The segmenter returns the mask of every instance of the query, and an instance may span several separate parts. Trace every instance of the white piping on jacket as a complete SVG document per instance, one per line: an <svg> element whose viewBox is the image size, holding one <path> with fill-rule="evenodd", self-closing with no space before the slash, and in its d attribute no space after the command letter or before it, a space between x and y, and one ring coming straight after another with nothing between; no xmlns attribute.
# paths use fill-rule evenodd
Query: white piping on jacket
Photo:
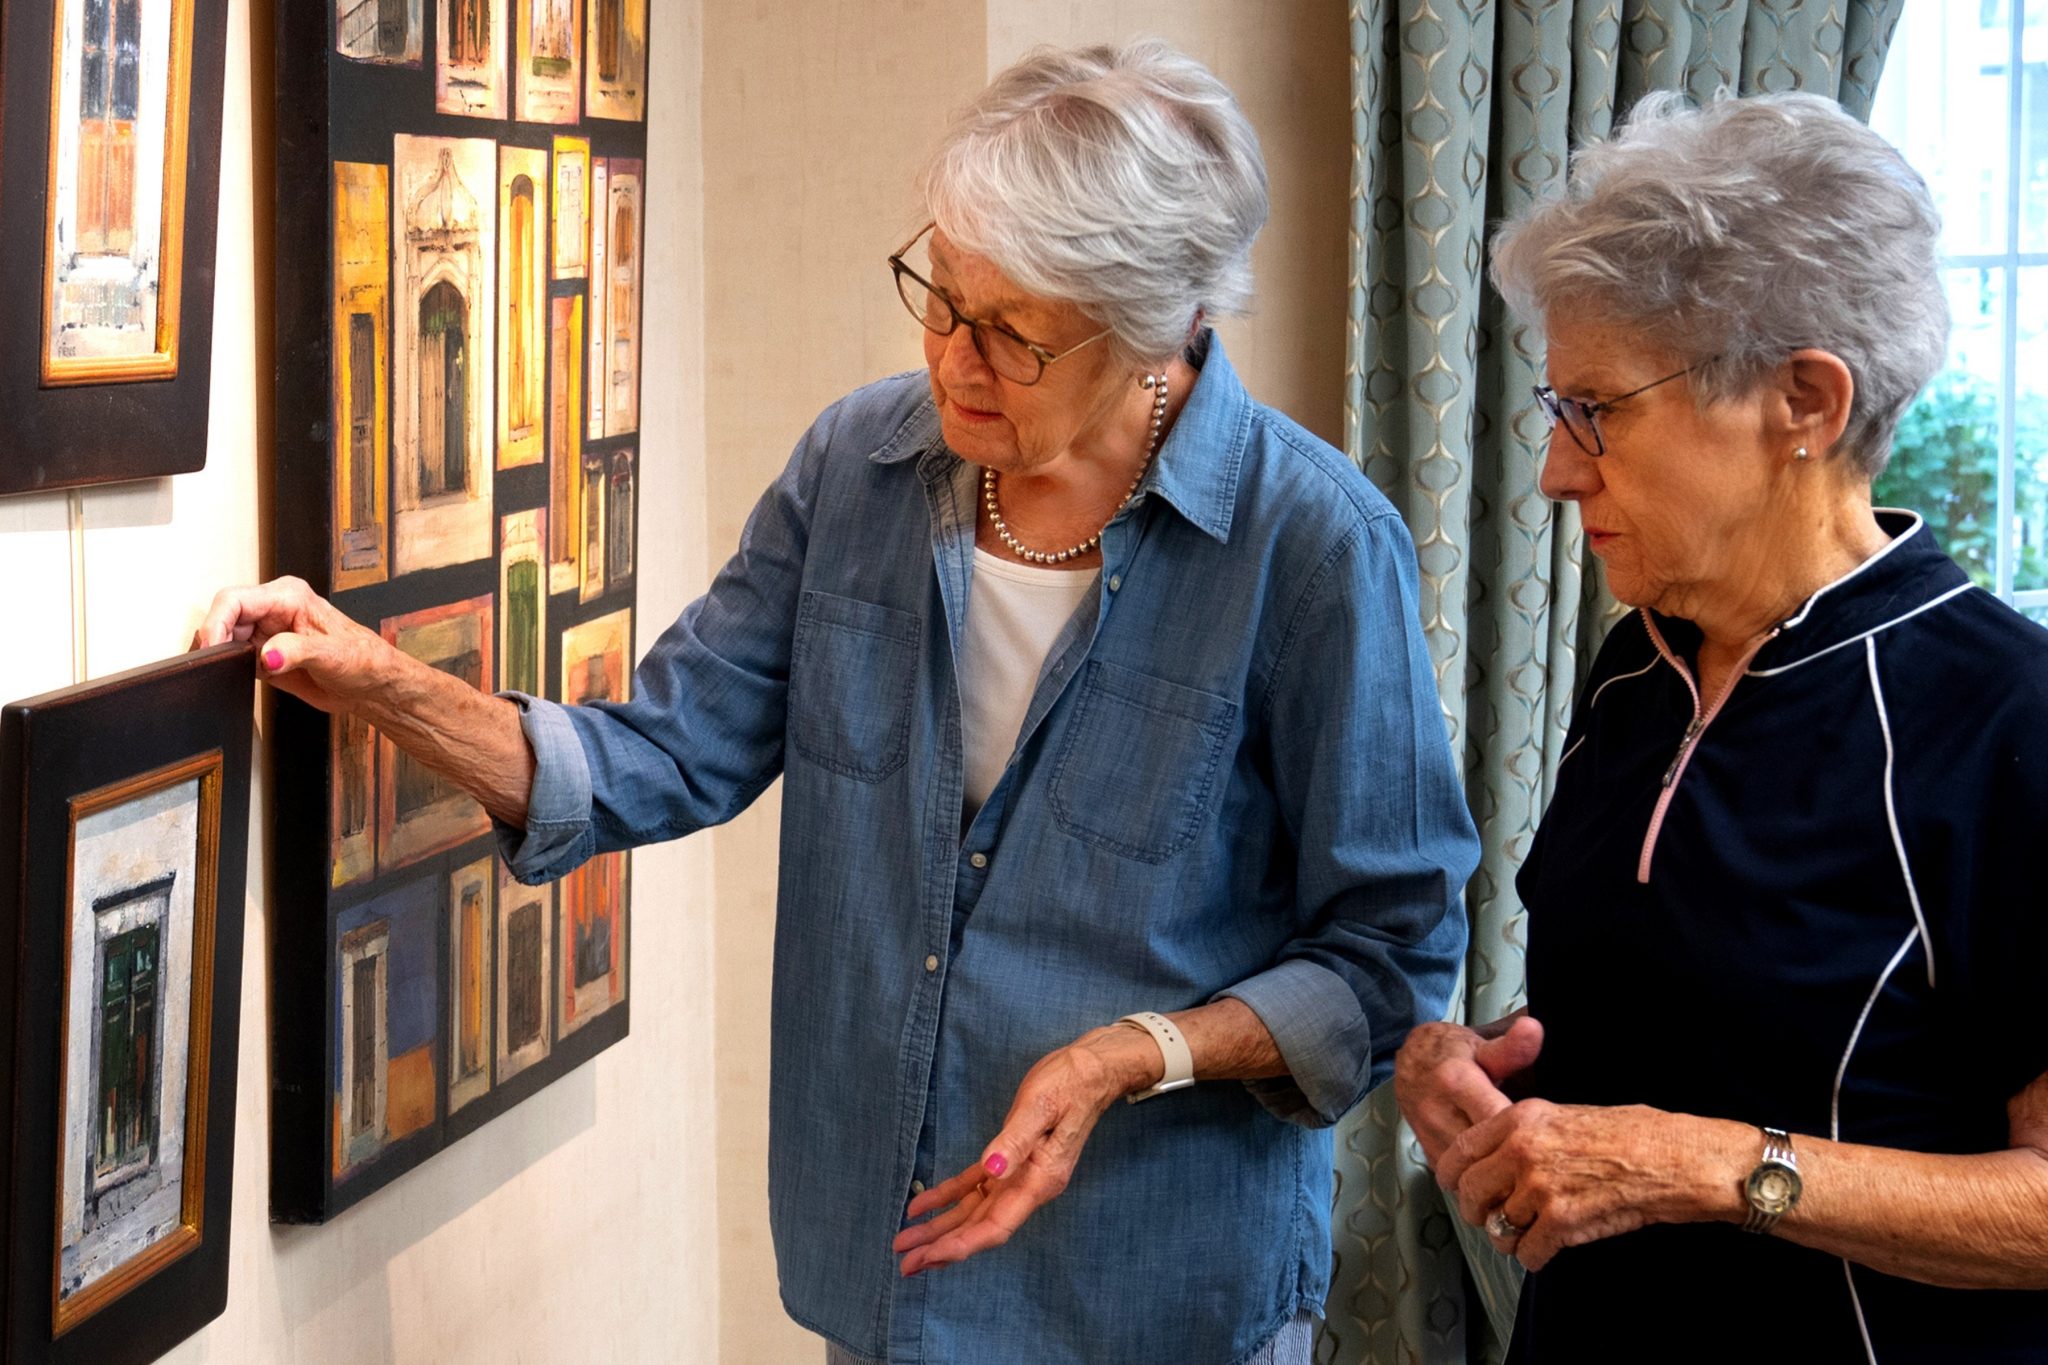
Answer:
<svg viewBox="0 0 2048 1365"><path fill-rule="evenodd" d="M1842 1263L1866 1358L1870 1365L1877 1365L1877 1360L1853 1275L1853 1265L1844 1257Z"/></svg>
<svg viewBox="0 0 2048 1365"><path fill-rule="evenodd" d="M1641 668L1632 672L1618 675L1602 683L1592 695L1587 704L1589 711L1598 704L1599 699L1607 688L1620 681L1642 676L1655 668L1659 660L1655 656ZM1560 768L1585 741L1587 735L1583 733L1566 750L1560 758L1559 763Z"/></svg>
<svg viewBox="0 0 2048 1365"><path fill-rule="evenodd" d="M1965 583L1898 616L1874 626L1868 630L1820 650L1810 655L1773 668L1749 671L1748 677L1769 677L1778 675L1818 659L1839 649L1853 645L1921 613L1938 606L1962 594L1976 590L1975 583Z"/></svg>
<svg viewBox="0 0 2048 1365"><path fill-rule="evenodd" d="M1896 812L1893 776L1895 754L1886 704L1879 680L1876 643L1874 637L1865 640L1869 681L1885 743L1884 802L1890 834L1923 948L1928 987L1935 987L1936 967L1931 939Z"/></svg>
<svg viewBox="0 0 2048 1365"><path fill-rule="evenodd" d="M1859 1015L1837 1069L1830 1105L1830 1141L1840 1141L1840 1103L1842 1086L1851 1057L1874 1006L1887 982L1913 944L1920 939L1920 928L1916 925L1893 955L1876 982ZM1876 1365L1876 1358L1853 1275L1853 1267L1847 1258L1841 1258L1867 1359L1871 1365Z"/></svg>
<svg viewBox="0 0 2048 1365"><path fill-rule="evenodd" d="M1641 676L1648 673L1656 667L1658 659L1654 657L1641 668L1632 672L1618 675L1605 681L1594 693L1588 703L1589 710L1598 704L1600 697L1608 687L1617 682Z"/></svg>
<svg viewBox="0 0 2048 1365"><path fill-rule="evenodd" d="M1801 625L1813 608L1824 595L1855 578L1924 529L1924 520L1919 514L1908 509L1873 508L1872 513L1891 512L1908 517L1912 524L1897 536L1890 539L1886 545L1846 573L1815 591L1796 614L1781 624L1786 628Z"/></svg>

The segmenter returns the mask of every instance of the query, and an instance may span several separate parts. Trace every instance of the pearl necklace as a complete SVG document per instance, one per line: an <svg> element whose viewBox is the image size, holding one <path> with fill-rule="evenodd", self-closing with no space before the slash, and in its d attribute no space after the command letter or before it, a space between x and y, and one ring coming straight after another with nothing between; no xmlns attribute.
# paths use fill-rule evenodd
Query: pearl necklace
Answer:
<svg viewBox="0 0 2048 1365"><path fill-rule="evenodd" d="M1162 439L1163 423L1168 401L1168 376L1147 374L1141 380L1141 387L1154 393L1148 441L1144 457L1136 476L1102 528L1082 542L1064 550L1053 552L1040 551L1024 545L1008 528L999 507L997 495L998 474L993 468L984 468L983 479L984 503L997 536L1006 547L1025 561L1038 564L1058 564L1094 550L1109 525L1134 496Z"/></svg>

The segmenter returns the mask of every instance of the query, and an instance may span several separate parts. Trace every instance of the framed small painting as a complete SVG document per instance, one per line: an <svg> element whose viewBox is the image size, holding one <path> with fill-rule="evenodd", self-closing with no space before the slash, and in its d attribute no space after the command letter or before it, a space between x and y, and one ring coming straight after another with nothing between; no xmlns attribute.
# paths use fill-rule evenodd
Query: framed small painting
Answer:
<svg viewBox="0 0 2048 1365"><path fill-rule="evenodd" d="M5 1331L8 1361L151 1361L222 1312L227 1297L253 680L251 647L232 645L7 706L0 721L0 930L17 957L1 977L12 999L0 1015L0 1068L7 1072L16 1112L0 1142L10 1226Z"/></svg>
<svg viewBox="0 0 2048 1365"><path fill-rule="evenodd" d="M0 183L12 187L0 202L0 230L18 246L0 264L0 494L192 471L204 465L210 360L226 0L12 0L0 14Z"/></svg>

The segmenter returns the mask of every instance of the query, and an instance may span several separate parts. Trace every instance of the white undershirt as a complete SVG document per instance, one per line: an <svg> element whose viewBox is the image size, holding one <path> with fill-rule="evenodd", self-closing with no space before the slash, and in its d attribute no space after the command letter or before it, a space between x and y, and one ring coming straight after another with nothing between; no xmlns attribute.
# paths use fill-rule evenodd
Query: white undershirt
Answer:
<svg viewBox="0 0 2048 1365"><path fill-rule="evenodd" d="M1054 569L1011 563L977 547L959 665L965 757L964 800L969 820L987 800L1011 757L1049 650L1099 575L1099 571Z"/></svg>

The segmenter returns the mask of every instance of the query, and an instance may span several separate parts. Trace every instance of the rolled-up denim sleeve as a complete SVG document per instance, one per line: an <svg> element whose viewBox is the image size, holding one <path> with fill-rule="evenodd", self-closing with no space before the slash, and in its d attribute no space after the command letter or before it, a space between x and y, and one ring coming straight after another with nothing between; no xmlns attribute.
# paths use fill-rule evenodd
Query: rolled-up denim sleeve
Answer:
<svg viewBox="0 0 2048 1365"><path fill-rule="evenodd" d="M516 692L500 693L520 707L521 726L536 761L524 830L494 820L500 852L508 868L521 880L535 884L556 878L587 859L593 852L590 813L592 802L590 770L583 745L564 705Z"/></svg>
<svg viewBox="0 0 2048 1365"><path fill-rule="evenodd" d="M706 592L661 634L635 670L632 699L569 706L512 693L536 764L525 828L496 827L500 850L513 874L528 885L557 879L597 854L678 837L729 820L746 808L781 772L790 659L810 518L839 409L822 416L750 515L737 549Z"/></svg>
<svg viewBox="0 0 2048 1365"><path fill-rule="evenodd" d="M1268 968L1217 993L1250 1006L1273 1037L1288 1073L1247 1085L1270 1113L1308 1127L1333 1124L1391 1073L1394 1052L1416 1024L1444 1017L1468 941L1461 893L1478 860L1477 838L1451 758L1432 669L1418 621L1414 549L1398 516L1388 513L1362 523L1330 551L1304 591L1275 664L1266 707L1276 792L1295 843L1300 930Z"/></svg>

